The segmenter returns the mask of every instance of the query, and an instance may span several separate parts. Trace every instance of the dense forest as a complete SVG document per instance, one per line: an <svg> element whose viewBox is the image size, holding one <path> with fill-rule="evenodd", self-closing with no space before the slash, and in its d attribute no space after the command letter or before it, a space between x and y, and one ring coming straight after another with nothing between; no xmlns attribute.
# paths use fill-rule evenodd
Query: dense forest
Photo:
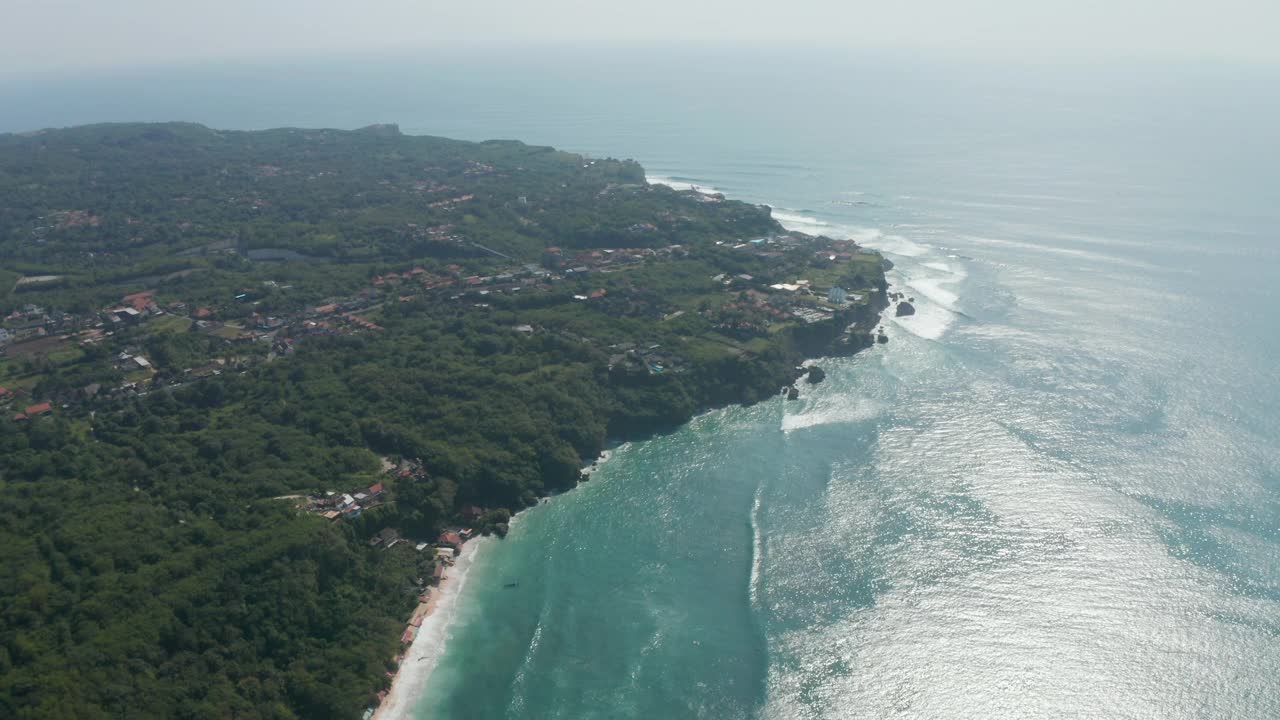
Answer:
<svg viewBox="0 0 1280 720"><path fill-rule="evenodd" d="M0 493L0 716L18 718L357 718L385 683L405 616L423 587L424 557L407 543L387 551L368 542L385 527L426 541L462 519L487 532L546 493L571 487L608 441L667 429L705 408L765 399L793 380L800 359L869 347L887 296L881 257L845 241L787 233L763 207L647 183L640 165L506 142L471 143L403 135L395 128L223 132L188 124L95 126L0 136ZM390 501L338 522L299 510L295 498L370 486L383 482ZM422 472L387 472L405 460Z"/></svg>

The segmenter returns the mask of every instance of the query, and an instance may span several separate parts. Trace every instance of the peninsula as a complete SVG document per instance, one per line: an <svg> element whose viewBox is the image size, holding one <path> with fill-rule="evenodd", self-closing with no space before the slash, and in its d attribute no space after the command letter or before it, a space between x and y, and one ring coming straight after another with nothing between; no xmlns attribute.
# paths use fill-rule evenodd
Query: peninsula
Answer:
<svg viewBox="0 0 1280 720"><path fill-rule="evenodd" d="M850 241L788 232L765 207L647 182L641 165L504 141L475 143L408 135L387 124L354 131L294 129L232 132L176 123L103 125L0 136L0 646L0 714L9 717L352 718L376 705L455 551L471 534L504 533L510 514L576 482L609 439L635 438L678 425L705 408L760 401L792 386L805 358L852 353L874 344L881 311L889 305L883 257Z"/></svg>

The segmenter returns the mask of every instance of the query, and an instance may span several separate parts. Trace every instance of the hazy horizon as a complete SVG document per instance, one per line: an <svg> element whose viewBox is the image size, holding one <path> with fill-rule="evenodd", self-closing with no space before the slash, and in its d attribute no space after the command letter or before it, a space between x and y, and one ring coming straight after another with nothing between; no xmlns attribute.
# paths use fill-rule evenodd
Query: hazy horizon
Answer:
<svg viewBox="0 0 1280 720"><path fill-rule="evenodd" d="M875 51L1025 62L1105 62L1120 59L1149 59L1280 63L1280 45L1273 41L1274 28L1280 26L1280 4L1251 0L1225 0L1216 3L1150 0L1086 3L1051 0L1031 4L1008 0L972 0L961 4L939 0L911 0L901 3L834 3L823 0L797 0L782 8L772 3L713 0L690 6L667 0L627 6L582 3L578 0L549 0L536 4L508 3L463 6L395 0L379 0L359 5L320 1L278 0L268 6L239 0L189 5L147 0L128 0L108 6L83 0L0 0L0 11L7 20L0 32L0 76L19 77L142 65L281 60L367 53L446 52L487 53L629 48L708 47L766 51L818 48L841 52Z"/></svg>
<svg viewBox="0 0 1280 720"><path fill-rule="evenodd" d="M0 77L0 133L105 122L190 121L222 129L262 129L281 126L354 128L379 123L399 123L406 132L453 133L467 129L422 124L424 118L446 119L465 106L493 112L553 99L583 116L599 116L599 97L638 99L655 93L683 114L702 112L711 100L710 90L752 106L760 103L795 108L811 106L817 99L796 83L804 77L879 87L873 107L921 115L945 106L970 107L998 127L1007 121L985 109L993 97L1031 108L1053 107L1070 115L1101 97L1109 97L1114 111L1134 118L1162 106L1167 117L1189 113L1232 116L1236 123L1250 124L1280 104L1280 97L1270 91L1277 79L1276 69L1235 63L1134 61L1040 64L977 61L955 62L930 54L883 51L697 49L671 47L659 51L625 48L603 55L567 48L534 52L471 53L463 63L449 53L420 51L330 55L214 63L170 63L26 77Z"/></svg>

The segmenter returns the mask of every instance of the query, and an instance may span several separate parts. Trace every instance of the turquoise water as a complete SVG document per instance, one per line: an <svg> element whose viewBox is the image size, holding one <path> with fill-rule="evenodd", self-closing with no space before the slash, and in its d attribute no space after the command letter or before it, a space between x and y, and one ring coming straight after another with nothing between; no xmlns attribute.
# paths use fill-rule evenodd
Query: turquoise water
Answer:
<svg viewBox="0 0 1280 720"><path fill-rule="evenodd" d="M873 58L654 55L587 61L572 57L401 63L173 71L59 81L74 94L34 85L0 87L0 130L110 119L195 119L222 126L401 124L404 130L469 138L514 137L602 155L636 157L658 178L716 188L742 199L769 203L790 227L858 238L893 259L892 285L918 300L918 315L884 322L892 342L849 359L821 361L829 378L800 399L711 412L669 435L618 447L589 482L520 516L507 540L481 545L458 598L457 612L413 718L1280 718L1280 181L1280 110L1274 69L1176 66L1012 69Z"/></svg>

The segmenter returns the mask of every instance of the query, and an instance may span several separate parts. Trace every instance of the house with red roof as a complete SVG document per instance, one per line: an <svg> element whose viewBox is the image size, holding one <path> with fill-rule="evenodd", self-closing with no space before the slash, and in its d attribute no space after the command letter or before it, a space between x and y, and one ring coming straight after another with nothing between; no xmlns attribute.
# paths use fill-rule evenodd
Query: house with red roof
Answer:
<svg viewBox="0 0 1280 720"><path fill-rule="evenodd" d="M154 304L154 291L146 291L129 295L122 298L122 304L131 307L139 312L145 311Z"/></svg>
<svg viewBox="0 0 1280 720"><path fill-rule="evenodd" d="M33 417L47 415L52 412L51 403L46 402L28 406L25 410L26 417Z"/></svg>
<svg viewBox="0 0 1280 720"><path fill-rule="evenodd" d="M455 532L445 532L440 535L437 540L437 544L457 548L461 547L463 540L459 534Z"/></svg>

